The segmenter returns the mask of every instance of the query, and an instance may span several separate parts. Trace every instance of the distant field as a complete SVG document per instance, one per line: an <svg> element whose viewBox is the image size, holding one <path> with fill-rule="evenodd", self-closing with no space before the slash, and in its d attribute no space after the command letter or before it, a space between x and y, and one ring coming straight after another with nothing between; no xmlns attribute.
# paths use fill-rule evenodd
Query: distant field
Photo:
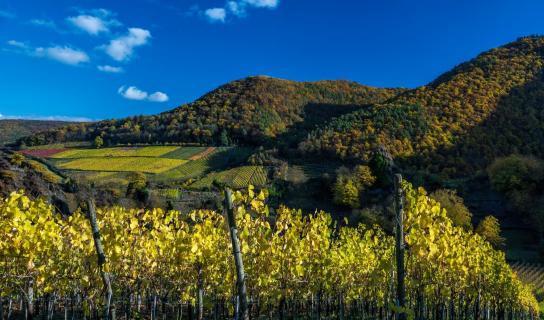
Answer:
<svg viewBox="0 0 544 320"><path fill-rule="evenodd" d="M114 188L125 187L129 184L129 180L128 175L132 172L115 172L93 171L69 171L68 174L69 176L78 181L83 181L88 183L92 183L97 186L104 187L112 187Z"/></svg>
<svg viewBox="0 0 544 320"><path fill-rule="evenodd" d="M33 150L54 149L75 148L82 148L91 147L91 143L83 141L79 142L70 142L51 144L44 145L32 146L25 148L25 150Z"/></svg>
<svg viewBox="0 0 544 320"><path fill-rule="evenodd" d="M226 184L234 188L243 188L249 185L260 186L264 186L267 182L268 178L267 169L261 166L243 166L219 172L214 172L207 175L203 178L188 186L193 189L203 189L210 188L215 180Z"/></svg>
<svg viewBox="0 0 544 320"><path fill-rule="evenodd" d="M128 172L133 171L148 173L158 173L166 171L181 165L187 161L185 160L148 157L132 157L124 156L115 158L105 157L99 157L81 158L59 164L59 169L70 170L95 171L124 171Z"/></svg>
<svg viewBox="0 0 544 320"><path fill-rule="evenodd" d="M165 158L182 159L192 160L191 158L203 152L208 148L206 147L181 147L174 150L163 155L161 156Z"/></svg>
<svg viewBox="0 0 544 320"><path fill-rule="evenodd" d="M249 183L259 186L265 185L267 181L267 169L259 166L242 166L252 152L252 148L234 147L210 147L150 146L137 147L133 146L102 148L98 149L57 144L23 150L24 154L45 158L49 164L61 170L65 171L67 175L79 181L91 182L98 186L105 186L109 187L124 186L128 184L130 172L140 172L148 174L148 179L154 183L177 184L185 181L192 189L204 189L210 187L214 180L218 180L234 187L239 188L246 187Z"/></svg>
<svg viewBox="0 0 544 320"><path fill-rule="evenodd" d="M49 157L53 158L62 159L85 158L117 157L159 157L182 148L175 146L148 146L146 147L118 147L112 148L90 149L69 149L59 153L55 153Z"/></svg>
<svg viewBox="0 0 544 320"><path fill-rule="evenodd" d="M198 154L198 159L189 161L182 165L172 169L153 176L152 178L154 181L161 182L175 180L186 180L192 178L200 177L212 171L219 171L227 167L232 164L237 164L244 161L248 157L252 150L248 148L221 147L212 149L203 147L200 151L202 152L191 156L193 160Z"/></svg>
<svg viewBox="0 0 544 320"><path fill-rule="evenodd" d="M22 154L37 157L47 158L52 157L57 154L60 153L64 152L68 149L66 149L62 147L58 147L60 148L40 149L32 149L24 150L20 151Z"/></svg>

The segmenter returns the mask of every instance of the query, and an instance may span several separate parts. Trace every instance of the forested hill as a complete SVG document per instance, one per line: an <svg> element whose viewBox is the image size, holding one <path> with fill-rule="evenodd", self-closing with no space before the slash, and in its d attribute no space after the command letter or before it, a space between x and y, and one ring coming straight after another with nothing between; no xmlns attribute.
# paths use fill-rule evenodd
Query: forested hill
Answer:
<svg viewBox="0 0 544 320"><path fill-rule="evenodd" d="M495 158L515 153L529 154L544 158L544 83L543 79L544 53L544 37L525 37L501 47L490 50L442 75L428 85L404 93L387 102L364 108L338 118L316 130L298 146L301 151L312 153L325 153L345 159L353 158L357 159L368 158L370 152L379 144L387 145L394 156L417 169L438 173L446 177L463 176L484 168Z"/></svg>
<svg viewBox="0 0 544 320"><path fill-rule="evenodd" d="M193 142L205 144L259 144L267 142L286 130L295 123L302 121L309 112L325 109L329 117L353 110L342 106L358 107L386 101L404 91L404 89L384 89L370 87L347 81L298 82L267 77L257 76L234 81L220 87L205 95L194 102L154 116L139 116L122 119L103 121L87 125L76 125L35 135L21 141L28 145L33 145L72 140L91 140L100 134L106 144L129 143L182 142Z"/></svg>
<svg viewBox="0 0 544 320"><path fill-rule="evenodd" d="M500 47L490 50L440 76L429 84L412 90L372 88L347 81L298 82L265 77L251 77L229 83L214 90L194 102L155 116L141 116L68 127L34 135L21 141L28 145L41 144L70 140L92 140L100 134L106 144L128 143L193 142L205 144L273 144L294 147L306 155L327 155L341 159L365 160L378 145L386 145L394 156L407 168L440 174L451 178L472 174L486 167L493 159L514 153L529 154L544 158L544 113L542 109L544 98L544 84L542 71L544 64L544 37L526 37Z"/></svg>
<svg viewBox="0 0 544 320"><path fill-rule="evenodd" d="M30 120L6 119L4 120L0 120L0 145L3 145L7 143L11 143L22 137L28 136L35 133L65 126L70 124L69 122L61 121L52 121Z"/></svg>

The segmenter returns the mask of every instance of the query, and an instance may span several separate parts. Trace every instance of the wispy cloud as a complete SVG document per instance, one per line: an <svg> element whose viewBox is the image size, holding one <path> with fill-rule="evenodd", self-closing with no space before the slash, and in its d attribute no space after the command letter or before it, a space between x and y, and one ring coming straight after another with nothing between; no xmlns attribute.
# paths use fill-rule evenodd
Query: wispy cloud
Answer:
<svg viewBox="0 0 544 320"><path fill-rule="evenodd" d="M96 68L100 71L108 73L120 73L124 72L124 69L121 67L112 66L108 65L100 65Z"/></svg>
<svg viewBox="0 0 544 320"><path fill-rule="evenodd" d="M213 22L225 22L228 16L231 15L237 17L246 17L248 8L265 8L272 9L276 8L279 4L279 0L231 0L226 2L225 6L222 8L211 8L204 11L203 14L207 17L208 21Z"/></svg>
<svg viewBox="0 0 544 320"><path fill-rule="evenodd" d="M28 23L35 26L48 28L55 29L57 28L57 26L55 22L50 20L38 19L31 19L33 20L29 20Z"/></svg>
<svg viewBox="0 0 544 320"><path fill-rule="evenodd" d="M2 10L0 10L0 18L9 19L13 19L17 17L13 12Z"/></svg>
<svg viewBox="0 0 544 320"><path fill-rule="evenodd" d="M228 1L226 6L229 12L238 17L242 17L246 15L246 6L236 1Z"/></svg>
<svg viewBox="0 0 544 320"><path fill-rule="evenodd" d="M4 115L0 114L0 120L32 120L53 121L57 121L80 122L91 122L96 120L86 117L70 116L66 116L56 115L50 116L28 115Z"/></svg>
<svg viewBox="0 0 544 320"><path fill-rule="evenodd" d="M279 2L279 0L242 0L239 2L246 3L251 6L258 8L274 8L278 6Z"/></svg>
<svg viewBox="0 0 544 320"><path fill-rule="evenodd" d="M129 28L127 35L111 40L108 45L103 46L103 48L108 55L112 58L117 61L125 61L129 60L132 56L135 48L147 44L151 36L150 31L140 28Z"/></svg>
<svg viewBox="0 0 544 320"><path fill-rule="evenodd" d="M56 46L44 48L40 47L35 49L36 55L46 57L53 60L70 65L78 65L82 63L88 62L90 59L88 55L83 51L66 46Z"/></svg>
<svg viewBox="0 0 544 320"><path fill-rule="evenodd" d="M80 15L69 17L66 19L70 24L79 29L89 34L93 35L97 35L101 33L106 33L110 32L110 28L113 27L122 25L119 21L113 18L114 14L110 11L105 9L94 9L92 10L79 10Z"/></svg>
<svg viewBox="0 0 544 320"><path fill-rule="evenodd" d="M14 47L20 48L22 49L27 48L27 45L25 43L18 41L14 40L10 40L6 42L8 43L7 44Z"/></svg>
<svg viewBox="0 0 544 320"><path fill-rule="evenodd" d="M15 40L10 40L6 43L13 48L11 51L22 54L25 54L29 56L46 58L70 65L77 65L91 61L89 57L84 51L67 46L38 47L33 47L23 42Z"/></svg>
<svg viewBox="0 0 544 320"><path fill-rule="evenodd" d="M168 95L164 93L159 91L149 94L145 91L141 90L134 86L123 86L118 89L118 94L127 99L132 100L136 100L141 101L145 100L153 102L165 102L169 100Z"/></svg>
<svg viewBox="0 0 544 320"><path fill-rule="evenodd" d="M204 14L205 14L210 22L225 22L226 14L226 10L223 8L211 8L206 10L205 10Z"/></svg>
<svg viewBox="0 0 544 320"><path fill-rule="evenodd" d="M109 32L108 28L104 21L100 18L87 15L78 15L80 16L66 18L70 23L76 27L92 35L97 35L102 32Z"/></svg>

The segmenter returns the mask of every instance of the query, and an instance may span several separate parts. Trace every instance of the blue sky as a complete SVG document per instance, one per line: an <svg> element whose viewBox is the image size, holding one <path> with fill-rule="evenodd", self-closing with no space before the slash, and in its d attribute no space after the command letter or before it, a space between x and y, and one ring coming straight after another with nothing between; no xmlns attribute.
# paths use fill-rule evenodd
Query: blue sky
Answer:
<svg viewBox="0 0 544 320"><path fill-rule="evenodd" d="M514 40L519 36L544 33L544 2L540 0L529 1L473 0L155 0L47 0L0 0L0 118L12 117L105 119L140 114L151 114L165 111L192 100L226 82L252 75L265 75L296 80L347 79L374 86L387 87L415 87L427 83L443 72L485 50Z"/></svg>

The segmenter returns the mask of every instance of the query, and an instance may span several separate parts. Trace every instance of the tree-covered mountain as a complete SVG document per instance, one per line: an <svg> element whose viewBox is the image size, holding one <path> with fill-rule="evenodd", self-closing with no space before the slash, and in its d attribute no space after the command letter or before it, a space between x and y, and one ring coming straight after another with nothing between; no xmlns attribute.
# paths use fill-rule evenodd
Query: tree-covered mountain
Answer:
<svg viewBox="0 0 544 320"><path fill-rule="evenodd" d="M14 142L18 139L39 132L57 128L68 125L70 123L63 121L56 121L34 120L24 120L6 119L4 120L0 120L0 145Z"/></svg>
<svg viewBox="0 0 544 320"><path fill-rule="evenodd" d="M32 145L71 140L92 140L99 134L106 145L129 143L190 142L205 144L246 144L293 148L306 155L327 155L341 160L366 161L379 145L385 145L396 159L407 168L438 174L448 178L470 175L486 167L496 158L514 153L529 154L544 158L544 114L542 107L544 96L543 68L544 64L544 38L533 36L521 38L516 41L488 51L440 76L429 84L412 90L372 88L347 81L298 82L265 77L251 77L229 83L214 90L194 102L155 116L139 116L90 124L79 124L34 135L21 140L25 145Z"/></svg>
<svg viewBox="0 0 544 320"><path fill-rule="evenodd" d="M75 125L35 135L20 141L28 145L44 144L54 142L78 140L92 140L100 134L105 144L132 143L178 142L191 142L205 144L261 144L273 139L295 123L303 121L306 113L311 112L314 105L331 105L330 115L350 109L341 107L346 105L361 106L386 101L404 91L403 89L384 89L370 87L347 81L298 82L267 77L259 76L231 82L216 89L192 103L180 106L170 111L152 116L139 116L113 120L102 121L87 125Z"/></svg>
<svg viewBox="0 0 544 320"><path fill-rule="evenodd" d="M417 168L430 172L439 173L447 177L463 176L484 168L496 158L513 153L531 154L540 157L544 156L544 84L543 80L544 52L544 37L525 37L501 47L490 50L442 75L429 84L403 93L385 103L381 103L341 116L313 131L299 146L300 150L310 153L324 153L346 159L368 159L370 152L380 144L386 145L394 156Z"/></svg>

